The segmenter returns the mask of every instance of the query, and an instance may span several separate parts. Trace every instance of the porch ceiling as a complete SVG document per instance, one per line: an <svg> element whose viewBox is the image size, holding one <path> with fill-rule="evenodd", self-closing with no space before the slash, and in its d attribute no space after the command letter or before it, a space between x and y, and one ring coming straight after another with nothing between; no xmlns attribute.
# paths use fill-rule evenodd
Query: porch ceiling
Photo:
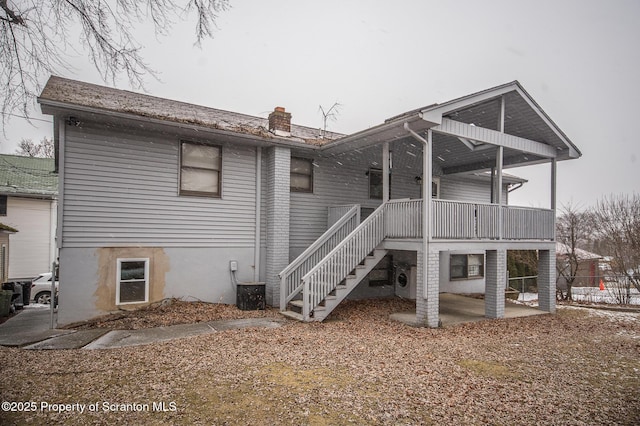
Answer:
<svg viewBox="0 0 640 426"><path fill-rule="evenodd" d="M335 152L346 151L354 147L375 146L383 142L408 141L413 139L403 127L406 122L414 132L426 137L427 129L433 128L433 163L438 165L444 173L448 174L489 169L496 165L497 145L504 146L503 167L511 167L535 164L548 161L552 158L563 160L580 157L580 152L529 95L518 82L510 83L440 104L435 104L408 112L391 118L380 125L335 141L322 148ZM500 118L504 99L504 133L500 133Z"/></svg>

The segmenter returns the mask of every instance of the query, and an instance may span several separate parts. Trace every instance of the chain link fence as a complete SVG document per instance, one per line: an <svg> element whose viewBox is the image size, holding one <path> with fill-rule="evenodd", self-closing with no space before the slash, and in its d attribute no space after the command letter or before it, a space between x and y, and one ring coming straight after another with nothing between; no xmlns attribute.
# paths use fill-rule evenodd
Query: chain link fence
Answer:
<svg viewBox="0 0 640 426"><path fill-rule="evenodd" d="M631 281L628 277L607 274L603 276L576 276L571 288L572 298L573 301L591 303L600 303L624 305L640 305L640 292ZM526 276L509 278L509 287L520 292L518 300L530 300L534 298L538 291L537 282L537 276ZM566 296L567 284L565 279L559 276L556 285L558 292L558 298L562 299Z"/></svg>

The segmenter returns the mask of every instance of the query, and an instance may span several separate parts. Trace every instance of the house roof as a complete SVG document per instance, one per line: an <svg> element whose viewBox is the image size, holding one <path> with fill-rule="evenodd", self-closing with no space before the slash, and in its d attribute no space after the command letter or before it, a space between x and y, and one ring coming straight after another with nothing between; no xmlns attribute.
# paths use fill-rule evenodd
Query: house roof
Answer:
<svg viewBox="0 0 640 426"><path fill-rule="evenodd" d="M328 153L346 152L382 143L403 140L414 141L413 136L425 137L430 128L433 137L432 152L433 160L444 175L487 170L495 167L498 153L502 151L502 164L504 168L577 158L582 155L577 148L524 89L518 80L438 104L433 104L397 115L374 127L349 135L328 132L323 136L319 129L292 124L290 135L273 134L268 129L268 119L181 102L52 76L38 99L44 113L59 114L95 119L98 115L105 124L121 125L124 120L134 120L135 125L179 128L184 132L191 132L197 137L205 137L207 132L215 134L220 140L237 142L242 137L247 143L268 144L283 144L295 147L319 149Z"/></svg>
<svg viewBox="0 0 640 426"><path fill-rule="evenodd" d="M602 259L605 257L582 249L576 248L575 251L577 256L579 260L583 260ZM566 256L570 251L569 246L560 242L556 242L556 255L561 256Z"/></svg>
<svg viewBox="0 0 640 426"><path fill-rule="evenodd" d="M13 155L0 155L0 194L7 195L38 196L53 197L58 194L58 176L54 171L54 160L49 158L41 158Z"/></svg>
<svg viewBox="0 0 640 426"><path fill-rule="evenodd" d="M63 78L51 75L38 100L45 107L61 107L74 110L96 112L106 114L118 114L180 124L194 125L206 128L244 134L275 141L285 141L302 144L320 145L343 135L332 132L323 132L319 129L291 124L291 136L276 135L268 131L268 119L239 113L216 109L168 99Z"/></svg>
<svg viewBox="0 0 640 426"><path fill-rule="evenodd" d="M499 142L504 142L504 167L548 162L551 157L561 161L582 156L578 149L522 87L518 80L445 102L415 109L387 119L384 123L328 143L322 148L328 150L342 150L344 146L368 145L385 141L409 139L407 128L424 137L429 128L433 133L433 158L446 174L470 171L485 170L494 166ZM498 129L504 109L504 129ZM519 148L529 148L529 152Z"/></svg>

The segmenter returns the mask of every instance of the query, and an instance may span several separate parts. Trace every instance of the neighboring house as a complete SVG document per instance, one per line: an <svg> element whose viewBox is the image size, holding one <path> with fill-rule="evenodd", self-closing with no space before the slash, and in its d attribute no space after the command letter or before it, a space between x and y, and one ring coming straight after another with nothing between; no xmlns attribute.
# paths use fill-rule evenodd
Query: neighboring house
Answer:
<svg viewBox="0 0 640 426"><path fill-rule="evenodd" d="M347 136L291 124L291 114L279 106L265 119L60 78L51 76L39 99L43 113L53 115L60 185L60 210L57 242L60 252L60 324L80 320L114 310L140 307L167 297L191 298L213 302L235 303L237 282L266 282L266 302L301 320L323 320L344 297L393 294L416 299L417 324L438 326L439 291L451 290L463 292L484 288L487 317L503 317L507 249L539 249L540 309L555 311L555 190L557 161L580 157L580 152L516 81L448 102L403 113L377 126ZM525 182L503 174L503 168L548 163L550 177L550 210L508 206L508 192Z"/></svg>
<svg viewBox="0 0 640 426"><path fill-rule="evenodd" d="M12 155L0 155L0 220L5 224L20 231L11 237L11 249L9 257L8 280L25 280L33 278L43 272L50 271L52 263L56 258L55 238L57 219L57 207L58 177L54 170L54 159L40 158Z"/></svg>
<svg viewBox="0 0 640 426"><path fill-rule="evenodd" d="M582 249L576 248L575 251L578 261L577 269L574 281L572 287L598 287L601 281L604 277L601 263L605 257ZM557 241L556 246L557 266L559 271L565 268L567 276L569 273L568 257L570 253L570 247ZM566 278L560 274L557 281L557 286L562 290L566 290Z"/></svg>
<svg viewBox="0 0 640 426"><path fill-rule="evenodd" d="M8 273L9 265L10 241L10 235L14 234L18 231L16 229L1 223L0 224L0 279L2 283L7 282L9 277Z"/></svg>

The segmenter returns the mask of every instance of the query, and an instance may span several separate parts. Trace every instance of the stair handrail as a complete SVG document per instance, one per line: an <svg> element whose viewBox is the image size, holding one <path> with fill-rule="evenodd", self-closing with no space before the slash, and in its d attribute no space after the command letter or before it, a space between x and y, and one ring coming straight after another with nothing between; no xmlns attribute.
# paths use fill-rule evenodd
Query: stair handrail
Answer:
<svg viewBox="0 0 640 426"><path fill-rule="evenodd" d="M285 268L278 274L281 280L280 297L280 309L285 310L288 303L299 293L302 288L302 277L320 260L325 257L328 253L357 227L360 222L360 204L355 204L337 221Z"/></svg>
<svg viewBox="0 0 640 426"><path fill-rule="evenodd" d="M303 320L308 322L312 310L333 291L342 280L371 252L385 239L384 219L387 203L383 203L345 238L329 253L302 277L303 291ZM343 260L342 264L338 265L335 260L339 258Z"/></svg>

